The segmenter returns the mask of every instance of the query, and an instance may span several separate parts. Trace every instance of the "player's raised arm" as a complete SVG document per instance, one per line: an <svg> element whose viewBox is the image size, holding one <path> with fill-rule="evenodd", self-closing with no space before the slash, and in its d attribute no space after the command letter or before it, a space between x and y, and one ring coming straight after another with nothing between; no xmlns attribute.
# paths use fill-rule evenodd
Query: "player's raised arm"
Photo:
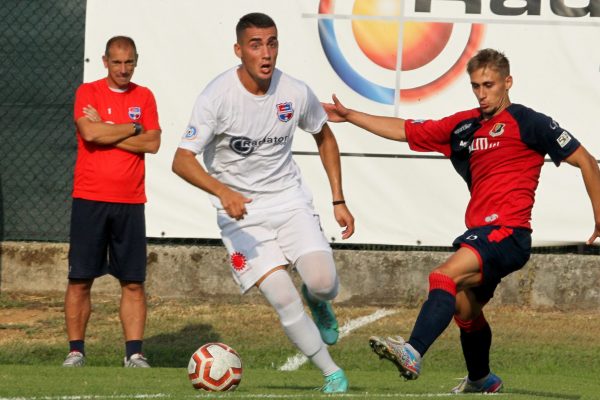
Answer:
<svg viewBox="0 0 600 400"><path fill-rule="evenodd" d="M594 231L586 243L591 245L600 235L600 169L595 158L581 145L578 149L573 152L566 160L571 165L580 168L585 186L591 202L593 210L595 223L594 227Z"/></svg>
<svg viewBox="0 0 600 400"><path fill-rule="evenodd" d="M332 97L333 103L322 103L324 108L327 113L329 122L348 122L353 124L370 132L387 139L399 141L406 141L406 137L404 129L404 119L394 117L378 116L365 113L344 107L335 94Z"/></svg>

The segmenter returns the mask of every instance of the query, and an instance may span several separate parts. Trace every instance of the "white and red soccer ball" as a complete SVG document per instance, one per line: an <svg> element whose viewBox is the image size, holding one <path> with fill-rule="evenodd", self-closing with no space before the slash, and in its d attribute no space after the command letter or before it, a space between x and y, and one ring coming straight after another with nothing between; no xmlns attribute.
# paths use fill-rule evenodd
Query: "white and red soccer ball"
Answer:
<svg viewBox="0 0 600 400"><path fill-rule="evenodd" d="M237 352L226 344L215 342L205 344L193 353L188 364L188 376L194 388L209 391L223 391L234 390L240 383L242 375L242 362Z"/></svg>

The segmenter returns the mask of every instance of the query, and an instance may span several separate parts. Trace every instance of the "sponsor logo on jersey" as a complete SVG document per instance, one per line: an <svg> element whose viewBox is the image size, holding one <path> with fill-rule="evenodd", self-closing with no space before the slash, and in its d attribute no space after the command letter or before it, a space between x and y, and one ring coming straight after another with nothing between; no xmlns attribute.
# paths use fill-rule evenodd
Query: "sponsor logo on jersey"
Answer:
<svg viewBox="0 0 600 400"><path fill-rule="evenodd" d="M552 119L549 125L552 130L555 130L559 126L557 122L553 120Z"/></svg>
<svg viewBox="0 0 600 400"><path fill-rule="evenodd" d="M468 240L472 240L471 241L479 239L478 238L478 236L473 234L468 236L464 239Z"/></svg>
<svg viewBox="0 0 600 400"><path fill-rule="evenodd" d="M128 112L129 117L133 120L137 120L140 119L141 115L141 107L129 107Z"/></svg>
<svg viewBox="0 0 600 400"><path fill-rule="evenodd" d="M237 271L241 271L246 268L247 262L246 258L244 254L240 252L235 252L231 254L230 261L233 268Z"/></svg>
<svg viewBox="0 0 600 400"><path fill-rule="evenodd" d="M469 147L469 153L471 153L475 151L486 150L497 147L499 146L500 142L496 141L492 142L488 141L488 137L480 137L474 139Z"/></svg>
<svg viewBox="0 0 600 400"><path fill-rule="evenodd" d="M489 132L489 135L493 137L496 137L502 135L504 131L505 124L503 123L496 123L493 127Z"/></svg>
<svg viewBox="0 0 600 400"><path fill-rule="evenodd" d="M464 148L468 146L470 142L462 140L459 142L459 146L462 148Z"/></svg>
<svg viewBox="0 0 600 400"><path fill-rule="evenodd" d="M286 102L284 103L280 103L276 105L277 113L279 120L283 122L287 122L293 118L294 112L292 104L292 102Z"/></svg>
<svg viewBox="0 0 600 400"><path fill-rule="evenodd" d="M486 223L490 223L498 219L498 215L495 213L485 217L484 219Z"/></svg>
<svg viewBox="0 0 600 400"><path fill-rule="evenodd" d="M261 146L265 144L276 145L283 145L287 143L289 139L288 135L283 137L269 137L258 140L253 140L249 138L245 137L232 137L229 144L231 149L235 152L241 155L245 156L249 155L256 149Z"/></svg>
<svg viewBox="0 0 600 400"><path fill-rule="evenodd" d="M196 128L192 126L188 126L184 134L184 138L190 140L194 138L197 134L197 130Z"/></svg>
<svg viewBox="0 0 600 400"><path fill-rule="evenodd" d="M459 127L452 132L455 134L459 134L464 131L468 129L472 126L472 123L468 123Z"/></svg>
<svg viewBox="0 0 600 400"><path fill-rule="evenodd" d="M566 131L563 131L561 135L557 138L557 141L561 148L563 148L570 142L572 138L570 134Z"/></svg>

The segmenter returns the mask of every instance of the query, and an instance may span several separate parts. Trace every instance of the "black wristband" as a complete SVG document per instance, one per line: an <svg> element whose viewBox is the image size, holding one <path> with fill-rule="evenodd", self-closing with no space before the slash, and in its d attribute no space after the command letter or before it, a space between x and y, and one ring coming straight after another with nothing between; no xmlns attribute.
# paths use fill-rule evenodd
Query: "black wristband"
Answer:
<svg viewBox="0 0 600 400"><path fill-rule="evenodd" d="M139 134L142 130L142 125L138 123L134 122L133 124L134 128L134 136Z"/></svg>
<svg viewBox="0 0 600 400"><path fill-rule="evenodd" d="M333 206L343 204L345 204L345 200L337 200L332 202Z"/></svg>

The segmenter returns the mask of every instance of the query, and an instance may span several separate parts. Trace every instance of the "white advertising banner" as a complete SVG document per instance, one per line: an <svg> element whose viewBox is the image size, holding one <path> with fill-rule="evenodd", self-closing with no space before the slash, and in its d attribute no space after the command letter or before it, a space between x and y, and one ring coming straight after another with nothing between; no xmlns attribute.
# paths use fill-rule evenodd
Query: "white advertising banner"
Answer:
<svg viewBox="0 0 600 400"><path fill-rule="evenodd" d="M221 0L215 3L197 0L87 0L84 82L91 81L106 75L101 59L107 39L116 35L130 35L136 42L140 57L133 81L150 88L156 96L163 133L160 153L147 156L147 231L149 237L219 238L215 213L205 193L189 185L171 172L172 157L186 128L196 96L214 76L240 62L233 53L236 23L243 14L258 11L270 15L277 23L280 42L278 68L308 83L322 101L329 101L334 92L346 106L370 113L419 119L438 118L478 106L465 71L466 62L478 49L490 47L506 52L514 79L511 100L551 116L580 140L595 157L600 158L600 130L595 115L600 112L600 0L320 0ZM347 124L331 124L342 152L343 179L346 202L356 218L356 233L348 243L445 246L465 230L464 213L469 197L467 186L448 160L436 154L411 152L406 144L385 140ZM532 219L534 245L583 242L595 228L591 207L578 169L564 163L558 168L548 161L543 168ZM298 131L294 143L295 159L313 193L326 236L333 242L340 241L341 231L333 217L329 186L311 135Z"/></svg>

